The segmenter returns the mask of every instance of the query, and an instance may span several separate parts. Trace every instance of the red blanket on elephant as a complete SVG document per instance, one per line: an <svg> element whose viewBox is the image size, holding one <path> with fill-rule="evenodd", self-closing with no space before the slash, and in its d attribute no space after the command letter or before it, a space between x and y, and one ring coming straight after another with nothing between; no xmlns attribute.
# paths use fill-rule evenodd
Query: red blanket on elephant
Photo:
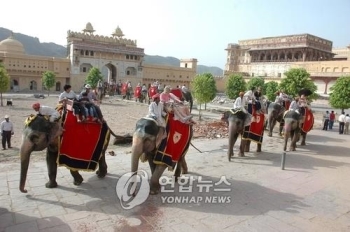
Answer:
<svg viewBox="0 0 350 232"><path fill-rule="evenodd" d="M263 113L259 114L258 114L254 112L253 115L252 120L250 125L245 127L245 129L243 133L242 139L250 140L258 143L262 143L263 139L264 127L265 117Z"/></svg>
<svg viewBox="0 0 350 232"><path fill-rule="evenodd" d="M171 92L173 94L180 99L182 99L182 90L179 88L174 88L176 89L172 89Z"/></svg>
<svg viewBox="0 0 350 232"><path fill-rule="evenodd" d="M103 148L106 142L106 138L109 132L109 130L106 124L102 124L92 122L86 123L78 123L75 117L71 111L67 111L65 118L64 116L63 126L64 132L62 136L61 141L58 159L58 165L65 166L70 169L75 170L79 170L94 171L98 166L98 160L100 159Z"/></svg>
<svg viewBox="0 0 350 232"><path fill-rule="evenodd" d="M158 149L154 158L154 163L159 164L163 164L167 165L171 169L173 169L181 156L183 154L187 151L190 141L191 137L191 129L190 125L186 124L174 119L174 114L168 114L166 121L167 125L166 129L167 133L167 138L163 139Z"/></svg>
<svg viewBox="0 0 350 232"><path fill-rule="evenodd" d="M310 109L306 107L305 108L305 118L304 122L302 126L302 131L306 133L310 131L313 127L314 121L314 117L311 109Z"/></svg>
<svg viewBox="0 0 350 232"><path fill-rule="evenodd" d="M141 86L137 86L135 89L134 93L134 97L136 98L140 98L141 94Z"/></svg>
<svg viewBox="0 0 350 232"><path fill-rule="evenodd" d="M123 83L122 86L121 91L122 95L126 95L126 94L128 90L128 84L127 83Z"/></svg>
<svg viewBox="0 0 350 232"><path fill-rule="evenodd" d="M152 98L152 96L158 93L158 87L156 86L151 86L148 91L149 98Z"/></svg>

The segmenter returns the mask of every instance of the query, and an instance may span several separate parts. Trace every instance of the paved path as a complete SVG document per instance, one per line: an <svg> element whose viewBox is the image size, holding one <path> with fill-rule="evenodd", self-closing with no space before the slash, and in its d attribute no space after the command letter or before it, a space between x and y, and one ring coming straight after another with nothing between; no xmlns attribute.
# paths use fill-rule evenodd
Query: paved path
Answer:
<svg viewBox="0 0 350 232"><path fill-rule="evenodd" d="M107 156L109 175L101 181L93 173L83 172L84 182L81 186L74 186L68 169L60 167L57 179L59 187L55 189L48 189L43 186L48 180L45 161L34 161L30 164L27 181L28 194L20 193L18 189L19 175L19 162L11 163L0 163L0 231L164 231L313 231L350 231L350 189L349 180L350 172L349 135L340 135L335 131L324 132L316 128L308 135L307 146L297 148L296 152L287 152L285 171L281 169L282 139L278 137L264 138L263 153L249 152L245 158L235 158L229 163L226 156L227 140L196 140L192 142L204 153L200 153L191 147L187 156L190 175L196 177L192 193L179 192L178 185L175 185L175 192L164 192L155 196L149 196L146 202L129 210L123 209L116 194L116 185L119 178L130 169L130 147L109 146L117 153L117 157ZM224 175L231 185L219 186L229 188L230 192L206 191L200 192L198 176L212 183L217 183ZM180 203L170 203L174 196L180 196L184 199L194 199L194 202ZM220 199L227 203L209 203L204 201ZM140 164L140 169L149 170L146 164ZM171 172L166 172L166 176L171 176ZM198 196L204 199L200 202ZM255 149L254 143L251 149Z"/></svg>

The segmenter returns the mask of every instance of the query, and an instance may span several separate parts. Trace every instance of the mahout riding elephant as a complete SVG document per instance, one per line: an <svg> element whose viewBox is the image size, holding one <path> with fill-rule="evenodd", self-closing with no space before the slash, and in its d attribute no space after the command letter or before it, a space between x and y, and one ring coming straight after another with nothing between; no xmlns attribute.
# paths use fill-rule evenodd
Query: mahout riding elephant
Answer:
<svg viewBox="0 0 350 232"><path fill-rule="evenodd" d="M234 111L235 110L231 110L223 113L221 120L227 123L228 125L229 142L227 156L228 154L228 160L230 161L232 157L233 156L234 156L233 148L237 140L238 136L243 134L246 120L247 120L248 114L240 110ZM247 140L245 140L241 139L241 142L239 151L238 156L242 157L243 155L244 157L244 149L246 145Z"/></svg>
<svg viewBox="0 0 350 232"><path fill-rule="evenodd" d="M185 100L190 103L190 112L192 111L193 105L193 97L190 91L188 90L182 90L182 97L181 99L182 101Z"/></svg>
<svg viewBox="0 0 350 232"><path fill-rule="evenodd" d="M172 114L168 114L167 118L167 138L163 138L164 128L160 127L154 119L145 117L138 120L136 124L136 128L133 135L131 165L131 172L136 173L138 170L138 165L140 157L144 161L148 160L152 175L150 181L150 194L158 194L160 186L159 180L165 169L168 167L172 170L176 166L174 175L176 180L181 174L186 174L188 171L185 155L187 153L193 133L192 126L174 120ZM177 147L178 151L177 152L178 157L170 156L165 149L167 149L172 141L181 145L174 144L173 148ZM184 129L188 133L185 137ZM169 125L169 123L176 123L176 127L174 124ZM176 131L168 130L171 128ZM173 162L177 159L177 163Z"/></svg>
<svg viewBox="0 0 350 232"><path fill-rule="evenodd" d="M282 135L283 126L284 124L283 119L283 115L285 111L286 110L284 106L278 103L273 102L269 104L267 112L267 117L268 135L270 137L272 137L273 130L277 122L279 122L280 126L279 127L279 135Z"/></svg>
<svg viewBox="0 0 350 232"><path fill-rule="evenodd" d="M53 188L57 187L56 177L58 164L57 165L59 154L59 146L62 150L62 144L60 143L58 138L62 132L58 123L51 123L43 116L35 116L33 115L30 120L30 123L27 123L23 131L22 138L22 142L20 150L21 167L19 189L21 192L26 193L25 185L31 153L35 151L41 151L46 149L46 158L49 180L45 186L48 188ZM111 131L106 122L101 123L103 124L91 123L86 123L86 125L79 124L82 127L86 127L90 124L100 128L100 133L96 136L100 138L96 143L96 147L93 155L97 157L95 163L89 162L93 171L98 167L98 171L96 173L99 178L103 178L107 173L107 166L105 158L105 154L110 138L110 134L117 136ZM84 181L78 170L83 168L77 168L70 169L71 175L73 176L75 185L79 185ZM62 142L66 138L65 133L79 134L75 127L70 133L69 128L64 130L60 140ZM86 146L86 136L90 136L84 130L85 135L84 138L80 138L80 140L85 140L85 143L74 144L79 151L79 147ZM72 114L73 119L76 120Z"/></svg>

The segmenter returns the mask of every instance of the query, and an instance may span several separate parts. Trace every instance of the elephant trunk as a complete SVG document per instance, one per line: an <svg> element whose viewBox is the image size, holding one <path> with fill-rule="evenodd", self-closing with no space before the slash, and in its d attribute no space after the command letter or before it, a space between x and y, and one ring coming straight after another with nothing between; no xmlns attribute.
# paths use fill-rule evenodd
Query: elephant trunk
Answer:
<svg viewBox="0 0 350 232"><path fill-rule="evenodd" d="M27 193L27 190L25 188L25 184L27 176L28 169L30 158L30 152L23 152L21 147L20 155L21 161L20 184L19 185L19 190L23 193Z"/></svg>
<svg viewBox="0 0 350 232"><path fill-rule="evenodd" d="M137 172L138 169L139 159L143 152L143 143L142 138L134 134L133 138L132 147L131 165L131 172Z"/></svg>

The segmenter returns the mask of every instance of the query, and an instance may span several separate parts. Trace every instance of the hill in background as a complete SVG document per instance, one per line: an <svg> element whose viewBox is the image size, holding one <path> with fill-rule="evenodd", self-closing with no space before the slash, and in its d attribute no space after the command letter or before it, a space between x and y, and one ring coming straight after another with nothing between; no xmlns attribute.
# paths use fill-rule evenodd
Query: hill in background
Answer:
<svg viewBox="0 0 350 232"><path fill-rule="evenodd" d="M26 35L19 33L14 33L14 37L23 44L27 54L32 55L44 56L65 58L67 55L67 50L64 46L53 43L41 43L39 38ZM173 57L166 57L155 55L145 55L144 60L144 64L153 64L166 65L178 67L180 66L180 59ZM223 76L223 69L216 67L211 67L203 65L198 65L197 69L197 73L200 74L208 72L213 74L215 76ZM8 38L11 34L11 30L4 28L0 28L0 41Z"/></svg>

